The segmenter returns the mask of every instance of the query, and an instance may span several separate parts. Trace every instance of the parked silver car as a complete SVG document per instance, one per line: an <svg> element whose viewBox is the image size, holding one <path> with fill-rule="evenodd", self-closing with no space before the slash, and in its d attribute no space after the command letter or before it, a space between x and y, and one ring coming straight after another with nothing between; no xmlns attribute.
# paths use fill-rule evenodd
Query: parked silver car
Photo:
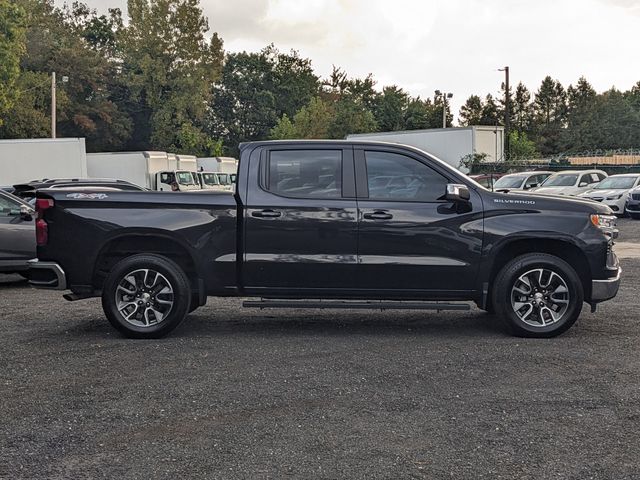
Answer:
<svg viewBox="0 0 640 480"><path fill-rule="evenodd" d="M0 273L26 273L28 266L27 261L35 257L36 243L34 221L35 212L30 205L17 197L7 192L0 190Z"/></svg>

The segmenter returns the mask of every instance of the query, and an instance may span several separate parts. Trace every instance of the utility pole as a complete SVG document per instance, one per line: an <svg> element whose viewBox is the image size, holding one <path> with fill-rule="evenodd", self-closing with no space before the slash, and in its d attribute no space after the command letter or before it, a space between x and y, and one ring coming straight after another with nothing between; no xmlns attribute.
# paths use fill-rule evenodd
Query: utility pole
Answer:
<svg viewBox="0 0 640 480"><path fill-rule="evenodd" d="M451 99L454 95L451 93L442 92L439 90L435 90L435 93L436 97L441 96L443 101L443 111L442 115L443 125L442 129L447 128L447 99Z"/></svg>
<svg viewBox="0 0 640 480"><path fill-rule="evenodd" d="M51 80L51 138L56 139L56 73L52 71Z"/></svg>
<svg viewBox="0 0 640 480"><path fill-rule="evenodd" d="M509 78L509 68L510 67L506 66L498 71L505 71L505 99L504 122L504 133L505 137L504 141L505 147L505 158L508 159L510 158L510 147L509 143L510 127L510 101Z"/></svg>

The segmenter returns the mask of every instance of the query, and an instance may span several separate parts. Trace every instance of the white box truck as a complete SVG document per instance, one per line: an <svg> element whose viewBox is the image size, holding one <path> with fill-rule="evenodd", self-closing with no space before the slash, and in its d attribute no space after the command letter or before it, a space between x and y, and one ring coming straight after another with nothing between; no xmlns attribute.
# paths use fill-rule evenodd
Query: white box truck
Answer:
<svg viewBox="0 0 640 480"><path fill-rule="evenodd" d="M93 153L87 154L87 172L89 177L96 178L111 178L125 180L150 189L160 191L182 191L199 190L190 171L186 171L170 167L167 152L142 151L144 152L123 152Z"/></svg>
<svg viewBox="0 0 640 480"><path fill-rule="evenodd" d="M199 157L197 160L198 173L203 189L221 189L227 191L232 191L238 167L238 160L232 157Z"/></svg>
<svg viewBox="0 0 640 480"><path fill-rule="evenodd" d="M13 140L0 140L0 186L9 186L36 180L55 178L82 178L87 177L85 138L63 138L61 139L35 139Z"/></svg>
<svg viewBox="0 0 640 480"><path fill-rule="evenodd" d="M460 169L460 162L463 157L474 153L486 154L486 162L504 161L504 128L500 126L470 126L464 127L388 132L382 132L348 135L346 139L355 140L366 140L396 143L413 146L433 155L456 168Z"/></svg>

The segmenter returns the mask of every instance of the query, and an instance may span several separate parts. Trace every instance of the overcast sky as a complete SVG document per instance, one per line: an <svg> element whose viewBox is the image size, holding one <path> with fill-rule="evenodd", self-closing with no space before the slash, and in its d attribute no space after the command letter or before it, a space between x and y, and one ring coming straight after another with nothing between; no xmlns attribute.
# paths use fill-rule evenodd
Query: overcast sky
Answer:
<svg viewBox="0 0 640 480"><path fill-rule="evenodd" d="M453 92L454 113L471 93L498 95L503 74L496 69L509 64L512 84L522 81L534 92L548 73L566 86L584 74L599 92L614 86L625 91L640 79L640 0L202 0L201 4L212 31L217 31L223 39L226 51L256 51L273 41L280 50L298 49L303 56L311 58L317 74L327 76L334 64L343 68L351 76L363 77L370 72L381 85L397 84L413 95L432 96L435 89ZM119 7L126 11L126 0L84 0L91 6L103 12L109 7Z"/></svg>

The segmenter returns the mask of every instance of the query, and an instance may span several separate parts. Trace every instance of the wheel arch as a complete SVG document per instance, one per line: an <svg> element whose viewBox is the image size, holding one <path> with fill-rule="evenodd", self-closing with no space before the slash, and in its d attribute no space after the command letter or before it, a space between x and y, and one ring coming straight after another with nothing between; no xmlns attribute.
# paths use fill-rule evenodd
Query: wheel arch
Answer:
<svg viewBox="0 0 640 480"><path fill-rule="evenodd" d="M488 287L486 291L486 301L490 301L492 285L498 273L510 260L520 255L528 253L543 253L556 256L569 264L577 273L582 283L585 300L591 297L591 269L587 258L582 249L570 240L561 238L517 238L504 243L496 251L491 254L493 259L489 271L489 275L486 280Z"/></svg>
<svg viewBox="0 0 640 480"><path fill-rule="evenodd" d="M200 286L198 280L201 276L198 268L198 264L186 245L171 235L157 232L124 232L111 238L103 244L96 257L92 274L92 283L95 289L100 290L109 271L116 263L124 258L141 253L160 255L172 260L182 268L190 279L193 288L199 290Z"/></svg>

